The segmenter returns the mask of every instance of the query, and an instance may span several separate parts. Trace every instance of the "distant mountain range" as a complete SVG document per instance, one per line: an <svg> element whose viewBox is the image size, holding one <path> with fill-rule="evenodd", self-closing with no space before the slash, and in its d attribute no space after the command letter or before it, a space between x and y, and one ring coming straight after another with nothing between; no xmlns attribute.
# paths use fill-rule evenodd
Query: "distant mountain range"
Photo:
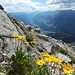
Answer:
<svg viewBox="0 0 75 75"><path fill-rule="evenodd" d="M39 26L43 31L49 31L50 33L46 33L48 36L51 36L55 38L65 40L63 39L67 38L68 41L64 41L67 42L75 42L75 40L72 39L75 39L75 11L73 10L63 10L61 11L55 11L41 12L34 12L30 14L29 14L22 12L10 12L9 14L14 17L20 21L24 21L23 22L28 24L35 25ZM52 33L50 32L54 32L56 33ZM68 40L69 37L71 39Z"/></svg>

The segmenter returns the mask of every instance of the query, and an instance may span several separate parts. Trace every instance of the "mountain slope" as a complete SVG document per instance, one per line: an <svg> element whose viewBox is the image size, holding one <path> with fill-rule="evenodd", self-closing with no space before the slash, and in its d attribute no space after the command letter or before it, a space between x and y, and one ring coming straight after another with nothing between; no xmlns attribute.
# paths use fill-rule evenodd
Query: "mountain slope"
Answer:
<svg viewBox="0 0 75 75"><path fill-rule="evenodd" d="M74 22L75 16L75 11L71 10L64 10L60 11L55 11L41 12L34 12L30 14L28 14L21 12L10 12L10 15L18 19L19 20L25 22L23 23L27 23L39 26L41 28L43 28L41 29L46 31L46 30L50 31L54 31L59 33L63 32L61 33L73 33L74 35L75 31L74 29L75 27L75 20Z"/></svg>
<svg viewBox="0 0 75 75"><path fill-rule="evenodd" d="M56 56L56 60L58 58L64 62L69 62L75 64L75 46L73 46L69 44L67 44L60 40L57 40L53 38L47 36L43 34L42 35L41 29L36 26L32 26L32 25L25 24L22 22L17 21L17 20L10 16L5 12L2 10L0 10L0 66L1 64L0 70L0 74L4 74L2 73L1 72L7 73L3 75L6 75L8 73L8 75L12 74L14 75L18 74L19 75L26 75L26 73L30 75L32 72L33 74L32 66L35 70L34 71L34 75L36 72L36 67L42 69L38 66L39 65L35 66L35 62L33 61L36 61L38 58L41 59L43 58L40 58L40 55L43 55L42 52L47 52L48 56L47 57L51 54L54 59ZM56 66L58 62L61 62L59 61L54 62L54 63L56 63L53 65L53 61L52 60L52 64L50 66L52 65L54 66L52 66L53 69L52 70L54 70L54 68L55 64L56 64ZM16 34L18 34L18 36L11 36L15 33ZM43 72L46 70L45 65L44 67L42 66L45 70ZM51 69L47 64L46 66L48 67ZM47 72L48 72L49 69L47 69ZM51 62L50 60L50 62L49 65ZM42 74L45 75L47 74ZM7 72L9 71L9 73ZM25 52L27 53L24 53ZM44 56L43 57L44 59ZM23 72L25 73L22 73ZM57 75L57 72L56 73Z"/></svg>
<svg viewBox="0 0 75 75"><path fill-rule="evenodd" d="M10 38L12 34L17 33L21 35L26 35L31 33L32 35L32 30L34 32L33 36L36 41L37 41L37 45L35 47L36 50L39 51L41 50L38 48L38 44L42 49L42 51L48 51L49 53L54 52L51 50L54 50L59 47L63 48L65 51L67 48L68 52L70 52L70 55L72 53L73 56L74 54L74 52L71 52L69 51L74 51L74 49L73 48L68 46L65 42L65 45L64 42L54 39L43 34L42 33L40 29L38 27L34 26L25 25L23 22L19 22L15 19L11 17L1 10L0 11L1 15L0 13L1 17L0 16L1 20L0 26L2 26L0 28L2 29L0 30L4 32L0 33L2 35L5 37L6 36L10 36L8 37ZM8 50L10 48L10 52L7 54L11 53L12 49L11 48L13 48L9 45L10 39L8 43L9 47L8 45L7 48ZM47 49L44 44L44 43L51 44L47 46ZM28 41L28 39L25 39L25 41ZM7 37L7 38L5 40L9 38ZM11 40L13 40L12 37ZM7 26L4 26L5 25ZM12 46L12 43L11 44Z"/></svg>
<svg viewBox="0 0 75 75"><path fill-rule="evenodd" d="M14 14L16 13L11 13L10 11L10 15L11 15L18 19L19 20L18 18L20 18L22 22L23 21L25 23L26 23L36 26L40 27L46 34L46 35L51 36L57 39L60 39L68 43L70 43L75 42L75 28L74 30L75 26L75 20L74 22L75 16L75 11L73 10L64 10L60 11L55 11L41 12L34 12L30 14L24 15L26 13L21 14L23 13L20 12L19 16L18 13Z"/></svg>
<svg viewBox="0 0 75 75"><path fill-rule="evenodd" d="M75 11L68 10L66 11L60 11L60 13L55 17L53 17L55 18L51 20L54 25L56 25L56 29L54 30L58 30L56 31L62 33L60 32L68 33L75 33L75 28L74 30L75 26L75 20L74 22L75 16Z"/></svg>
<svg viewBox="0 0 75 75"><path fill-rule="evenodd" d="M34 24L39 25L44 31L44 27L46 26L48 28L45 28L45 30L53 31L61 33L61 32L70 33L75 33L75 29L74 31L75 25L75 20L74 22L75 16L75 11L69 10L62 10L64 11L60 11L56 12L58 11L51 12L47 12L39 13L35 16L34 17L32 20ZM54 13L54 14L53 15L53 13Z"/></svg>

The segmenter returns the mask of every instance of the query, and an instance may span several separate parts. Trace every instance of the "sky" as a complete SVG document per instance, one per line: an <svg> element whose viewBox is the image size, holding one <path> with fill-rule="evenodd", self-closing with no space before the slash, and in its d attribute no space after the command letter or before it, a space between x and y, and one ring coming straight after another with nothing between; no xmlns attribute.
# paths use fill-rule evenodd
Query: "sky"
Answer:
<svg viewBox="0 0 75 75"><path fill-rule="evenodd" d="M5 11L10 12L27 12L28 13L38 11L50 11L63 10L75 10L75 0L0 0L0 4L4 7Z"/></svg>

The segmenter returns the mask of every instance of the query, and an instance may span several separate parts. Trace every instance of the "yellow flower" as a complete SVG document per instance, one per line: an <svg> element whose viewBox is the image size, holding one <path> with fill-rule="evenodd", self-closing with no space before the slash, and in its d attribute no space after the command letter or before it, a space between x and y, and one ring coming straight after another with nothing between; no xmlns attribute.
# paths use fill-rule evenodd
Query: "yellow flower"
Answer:
<svg viewBox="0 0 75 75"><path fill-rule="evenodd" d="M20 36L17 34L13 34L12 36L18 40L23 40L27 37L25 36Z"/></svg>
<svg viewBox="0 0 75 75"><path fill-rule="evenodd" d="M46 62L52 62L52 61L49 57L45 57L44 60Z"/></svg>
<svg viewBox="0 0 75 75"><path fill-rule="evenodd" d="M28 42L24 42L25 45L26 43L26 45L30 43Z"/></svg>
<svg viewBox="0 0 75 75"><path fill-rule="evenodd" d="M46 63L42 60L37 60L37 62L36 63L41 66L45 64Z"/></svg>
<svg viewBox="0 0 75 75"><path fill-rule="evenodd" d="M15 38L16 38L20 35L16 34L11 35Z"/></svg>
<svg viewBox="0 0 75 75"><path fill-rule="evenodd" d="M58 58L55 57L53 61L57 63L61 63L62 61L62 59Z"/></svg>
<svg viewBox="0 0 75 75"><path fill-rule="evenodd" d="M38 43L34 40L29 42L32 44L34 44Z"/></svg>
<svg viewBox="0 0 75 75"><path fill-rule="evenodd" d="M60 63L64 61L60 58L58 58L58 62Z"/></svg>
<svg viewBox="0 0 75 75"><path fill-rule="evenodd" d="M45 57L49 57L51 55L49 53L45 52L44 52L41 54Z"/></svg>
<svg viewBox="0 0 75 75"><path fill-rule="evenodd" d="M17 36L19 37L15 39L19 40L23 40L27 37L25 36Z"/></svg>
<svg viewBox="0 0 75 75"><path fill-rule="evenodd" d="M64 63L62 66L63 70L65 74L69 74L73 72L74 72L72 65L68 63Z"/></svg>
<svg viewBox="0 0 75 75"><path fill-rule="evenodd" d="M72 65L68 63L64 63L62 66L64 67L62 68L71 69L72 69Z"/></svg>
<svg viewBox="0 0 75 75"><path fill-rule="evenodd" d="M56 58L56 57L52 55L48 57L50 58L53 62L54 62Z"/></svg>
<svg viewBox="0 0 75 75"><path fill-rule="evenodd" d="M33 44L34 44L38 43L34 40L33 42L32 40Z"/></svg>
<svg viewBox="0 0 75 75"><path fill-rule="evenodd" d="M70 74L74 72L74 70L72 69L67 69L63 68L64 73L66 74Z"/></svg>

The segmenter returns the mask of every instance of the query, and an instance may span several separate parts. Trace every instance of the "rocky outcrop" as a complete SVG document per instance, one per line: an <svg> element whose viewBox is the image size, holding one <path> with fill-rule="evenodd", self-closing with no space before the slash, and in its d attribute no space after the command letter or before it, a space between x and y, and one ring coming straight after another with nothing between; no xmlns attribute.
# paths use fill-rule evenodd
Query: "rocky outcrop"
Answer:
<svg viewBox="0 0 75 75"><path fill-rule="evenodd" d="M21 28L15 23L13 24L12 22L9 18L6 12L5 12L1 10L0 11L0 53L2 50L2 52L7 54L9 56L13 55L11 54L14 53L14 45L15 41L12 37L11 39L12 34L16 33L19 34L23 34L24 36L24 34Z"/></svg>

